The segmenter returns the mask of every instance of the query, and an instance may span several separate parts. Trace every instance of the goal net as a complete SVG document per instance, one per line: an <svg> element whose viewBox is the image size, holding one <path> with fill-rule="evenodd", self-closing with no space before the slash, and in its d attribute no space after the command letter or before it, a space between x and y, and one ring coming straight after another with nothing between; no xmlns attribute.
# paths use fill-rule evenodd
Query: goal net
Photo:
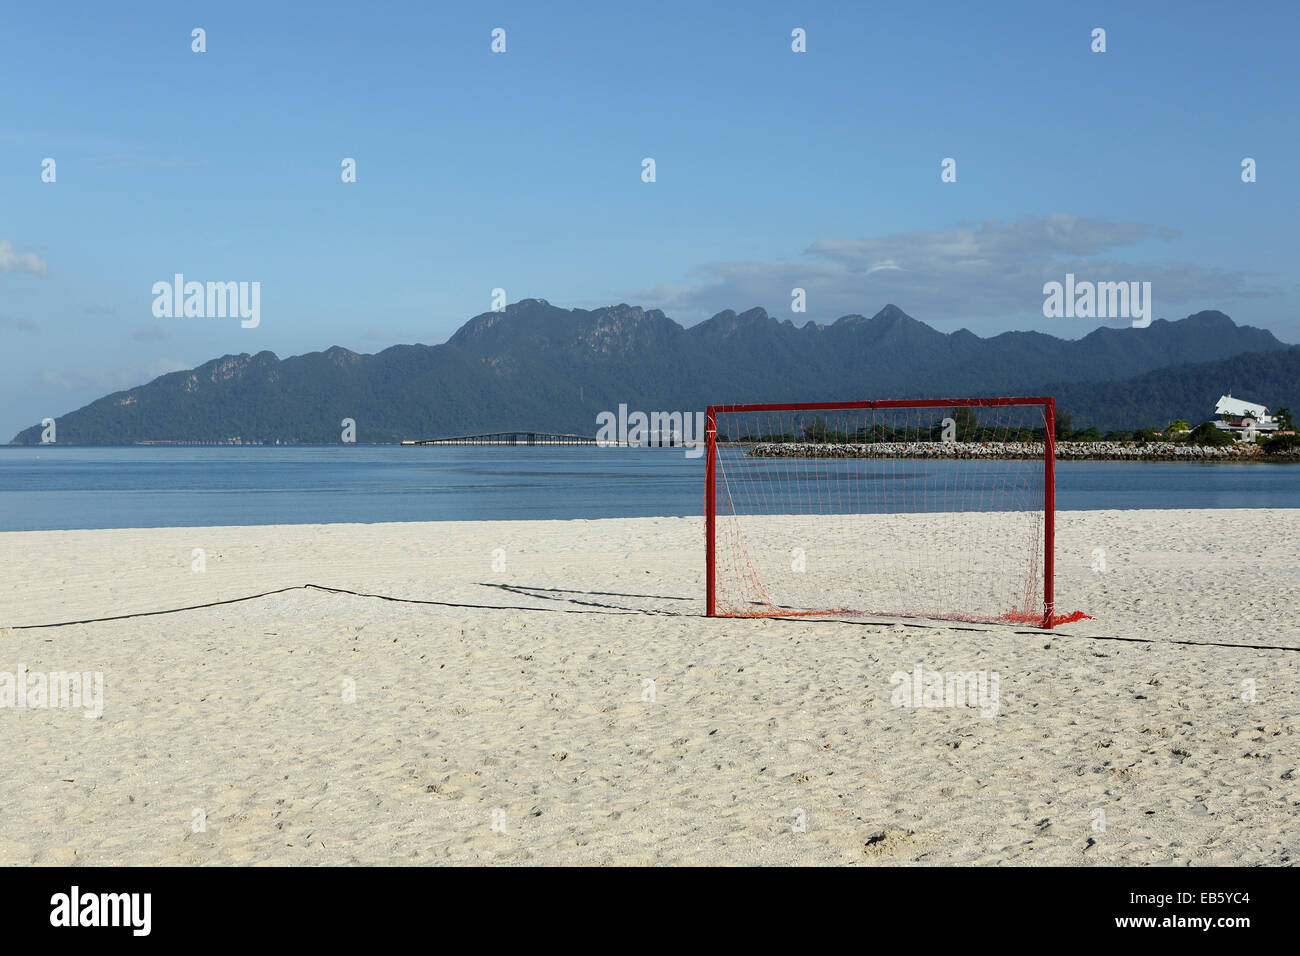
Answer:
<svg viewBox="0 0 1300 956"><path fill-rule="evenodd" d="M1084 616L1057 617L1053 604L1054 476L1054 401L1050 397L709 406L706 416L707 613L711 616L898 616L1050 626Z"/></svg>

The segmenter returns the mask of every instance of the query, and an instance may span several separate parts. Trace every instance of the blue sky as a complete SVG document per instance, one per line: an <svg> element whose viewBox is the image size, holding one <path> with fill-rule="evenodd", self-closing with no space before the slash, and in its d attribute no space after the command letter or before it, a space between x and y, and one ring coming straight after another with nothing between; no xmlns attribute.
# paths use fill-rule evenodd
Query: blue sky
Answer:
<svg viewBox="0 0 1300 956"><path fill-rule="evenodd" d="M1035 328L1072 338L1115 320L1044 319L1042 283L1065 275L1151 282L1156 317L1176 318L1211 307L1300 343L1296 230L1299 69L1293 46L1300 20L1294 4L1128 3L860 4L840 3L470 4L88 3L10 6L0 45L0 439L108 393L223 354L272 350L282 357L338 344L368 353L399 342L441 343L470 316L489 310L491 289L584 309L622 302L662 309L688 326L719 310L758 307L799 322L874 312L890 301L941 330ZM261 325L249 330L233 319L154 317L152 286L180 271L188 280L261 282ZM808 289L807 314L790 314L791 287ZM340 182L342 158L356 158L357 183ZM1241 182L1242 158L1257 160L1258 182ZM944 157L957 160L957 182L939 181ZM807 30L807 53L791 52L793 28ZM642 158L655 158L657 182L641 182ZM192 28L206 30L207 52L191 52ZM491 30L506 30L506 53L491 52ZM1090 50L1095 27L1106 29L1107 52ZM41 182L43 158L56 160L56 182Z"/></svg>

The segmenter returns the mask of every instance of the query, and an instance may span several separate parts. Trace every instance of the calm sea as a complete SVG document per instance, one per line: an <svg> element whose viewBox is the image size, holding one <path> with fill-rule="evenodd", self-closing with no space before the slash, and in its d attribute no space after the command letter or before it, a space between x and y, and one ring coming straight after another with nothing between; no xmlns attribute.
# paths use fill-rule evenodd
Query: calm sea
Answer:
<svg viewBox="0 0 1300 956"><path fill-rule="evenodd" d="M703 458L690 459L673 449L345 446L312 447L234 447L32 448L0 447L0 530L500 519L550 519L697 515L703 511ZM1061 462L1056 473L1059 510L1269 507L1300 507L1300 465ZM940 469L962 467L959 462L908 462L909 472L880 475L893 481L914 479L942 486ZM859 461L826 466L870 470L872 463ZM928 508L946 506L930 495Z"/></svg>

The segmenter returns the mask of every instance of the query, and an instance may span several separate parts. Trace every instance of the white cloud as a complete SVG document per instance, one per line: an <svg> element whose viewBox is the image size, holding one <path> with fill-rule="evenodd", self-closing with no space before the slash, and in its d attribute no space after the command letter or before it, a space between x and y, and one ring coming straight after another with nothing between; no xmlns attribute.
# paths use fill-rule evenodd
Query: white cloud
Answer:
<svg viewBox="0 0 1300 956"><path fill-rule="evenodd" d="M1044 217L1028 217L1008 223L990 219L977 225L961 224L948 231L916 231L875 238L817 240L804 251L805 262L716 262L698 268L698 284L662 286L640 292L635 298L687 321L704 318L721 310L761 304L780 314L796 286L807 290L808 318L832 319L844 314L870 312L891 301L925 321L984 319L1039 313L1045 281L1061 281L1067 272L1092 281L1150 281L1157 312L1166 306L1219 307L1231 299L1258 298L1278 294L1275 290L1258 286L1256 274L1177 262L1152 263L1115 258L1119 250L1177 239L1177 229L1056 214Z"/></svg>
<svg viewBox="0 0 1300 956"><path fill-rule="evenodd" d="M15 253L13 240L7 239L0 239L0 275L10 272L20 271L43 276L47 274L48 263L33 253Z"/></svg>

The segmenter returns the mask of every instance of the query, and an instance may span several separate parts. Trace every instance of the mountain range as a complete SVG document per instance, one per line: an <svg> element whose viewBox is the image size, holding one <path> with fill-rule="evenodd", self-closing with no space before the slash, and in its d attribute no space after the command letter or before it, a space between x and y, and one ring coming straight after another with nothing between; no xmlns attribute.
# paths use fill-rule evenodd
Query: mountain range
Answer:
<svg viewBox="0 0 1300 956"><path fill-rule="evenodd" d="M1075 425L1111 429L1162 426L1172 419L1205 420L1224 391L1270 406L1300 408L1300 348L1284 344L1266 330L1238 325L1220 311L1203 311L1175 321L1155 320L1146 329L1101 327L1076 341L1023 330L982 338L965 329L944 334L889 304L873 316L848 315L828 324L775 319L759 307L739 314L728 310L687 329L662 313L624 304L592 310L558 308L541 299L528 299L470 319L444 345L398 345L370 355L339 348L280 359L272 352L230 355L104 397L56 420L59 444L128 444L143 440L338 443L343 418L355 420L357 442L386 442L498 430L532 430L594 434L596 413L626 405L643 411L699 410L708 403L1054 394ZM36 424L13 437L16 444L38 444L42 429Z"/></svg>

